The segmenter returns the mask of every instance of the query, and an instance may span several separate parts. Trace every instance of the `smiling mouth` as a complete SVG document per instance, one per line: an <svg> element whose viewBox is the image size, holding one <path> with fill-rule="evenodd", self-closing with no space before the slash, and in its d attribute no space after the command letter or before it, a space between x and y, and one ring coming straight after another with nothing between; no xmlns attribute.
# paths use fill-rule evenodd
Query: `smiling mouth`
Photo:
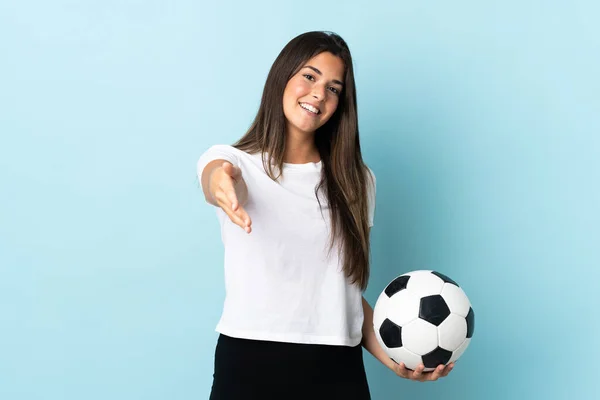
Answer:
<svg viewBox="0 0 600 400"><path fill-rule="evenodd" d="M317 108L316 108L309 104L305 103L299 103L300 107L315 115L318 115L322 112Z"/></svg>

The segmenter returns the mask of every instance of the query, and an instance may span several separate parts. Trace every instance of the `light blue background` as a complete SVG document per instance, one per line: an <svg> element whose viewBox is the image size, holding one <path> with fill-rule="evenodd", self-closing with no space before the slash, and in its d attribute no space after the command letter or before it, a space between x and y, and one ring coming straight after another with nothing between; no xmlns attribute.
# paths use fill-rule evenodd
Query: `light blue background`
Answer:
<svg viewBox="0 0 600 400"><path fill-rule="evenodd" d="M75 0L4 0L0 4L0 400L204 399L210 390L216 324L223 300L222 251L215 212L205 204L195 176L195 160L213 143L231 143L245 132L256 112L266 74L281 48L295 35L315 28L337 31L349 42L355 61L363 155L378 177L377 213L373 235L373 275L366 297L373 303L385 284L397 275L414 269L435 268L463 285L477 312L474 341L450 376L431 385L400 380L367 354L366 365L374 399L593 399L600 395L597 382L600 237L600 76L600 8L595 1L453 1L238 2Z"/></svg>

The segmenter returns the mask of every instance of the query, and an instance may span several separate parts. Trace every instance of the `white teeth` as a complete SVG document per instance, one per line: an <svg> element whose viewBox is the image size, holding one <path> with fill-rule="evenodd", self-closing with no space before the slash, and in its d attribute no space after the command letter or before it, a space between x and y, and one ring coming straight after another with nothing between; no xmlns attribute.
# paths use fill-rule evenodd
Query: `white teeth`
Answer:
<svg viewBox="0 0 600 400"><path fill-rule="evenodd" d="M319 112L319 110L312 106L308 104L304 103L300 103L300 106L305 109L313 113L318 114Z"/></svg>

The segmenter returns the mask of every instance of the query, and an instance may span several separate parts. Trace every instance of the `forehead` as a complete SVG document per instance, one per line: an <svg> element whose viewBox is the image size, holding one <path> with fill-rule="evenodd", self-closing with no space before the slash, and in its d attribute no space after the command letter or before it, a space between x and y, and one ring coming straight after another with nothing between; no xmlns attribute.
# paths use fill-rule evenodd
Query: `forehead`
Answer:
<svg viewBox="0 0 600 400"><path fill-rule="evenodd" d="M323 75L326 79L331 80L337 80L344 82L344 77L345 67L344 63L340 57L336 56L329 52L323 52L305 62L303 66L311 66L317 68Z"/></svg>

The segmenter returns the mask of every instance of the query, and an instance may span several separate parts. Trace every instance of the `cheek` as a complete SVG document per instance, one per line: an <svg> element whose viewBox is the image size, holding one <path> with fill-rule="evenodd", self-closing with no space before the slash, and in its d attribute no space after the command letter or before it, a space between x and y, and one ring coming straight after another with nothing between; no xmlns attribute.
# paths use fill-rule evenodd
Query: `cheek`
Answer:
<svg viewBox="0 0 600 400"><path fill-rule="evenodd" d="M332 96L329 100L328 98L327 104L328 114L331 115L335 112L338 106L339 102L339 97L332 95Z"/></svg>
<svg viewBox="0 0 600 400"><path fill-rule="evenodd" d="M297 99L304 96L310 92L310 86L308 82L304 79L295 79L290 82L291 84L290 90L296 98Z"/></svg>
<svg viewBox="0 0 600 400"><path fill-rule="evenodd" d="M284 95L284 104L290 109L296 105L300 99L304 97L309 93L310 89L305 83L301 82L290 82L286 88Z"/></svg>
<svg viewBox="0 0 600 400"><path fill-rule="evenodd" d="M297 104L299 96L298 95L299 90L297 85L292 82L289 82L285 89L284 93L283 102L283 107L285 116L289 119L293 114L295 107Z"/></svg>
<svg viewBox="0 0 600 400"><path fill-rule="evenodd" d="M295 93L296 91L294 86L290 84L288 84L284 92L284 102L289 103L294 102L296 95Z"/></svg>

